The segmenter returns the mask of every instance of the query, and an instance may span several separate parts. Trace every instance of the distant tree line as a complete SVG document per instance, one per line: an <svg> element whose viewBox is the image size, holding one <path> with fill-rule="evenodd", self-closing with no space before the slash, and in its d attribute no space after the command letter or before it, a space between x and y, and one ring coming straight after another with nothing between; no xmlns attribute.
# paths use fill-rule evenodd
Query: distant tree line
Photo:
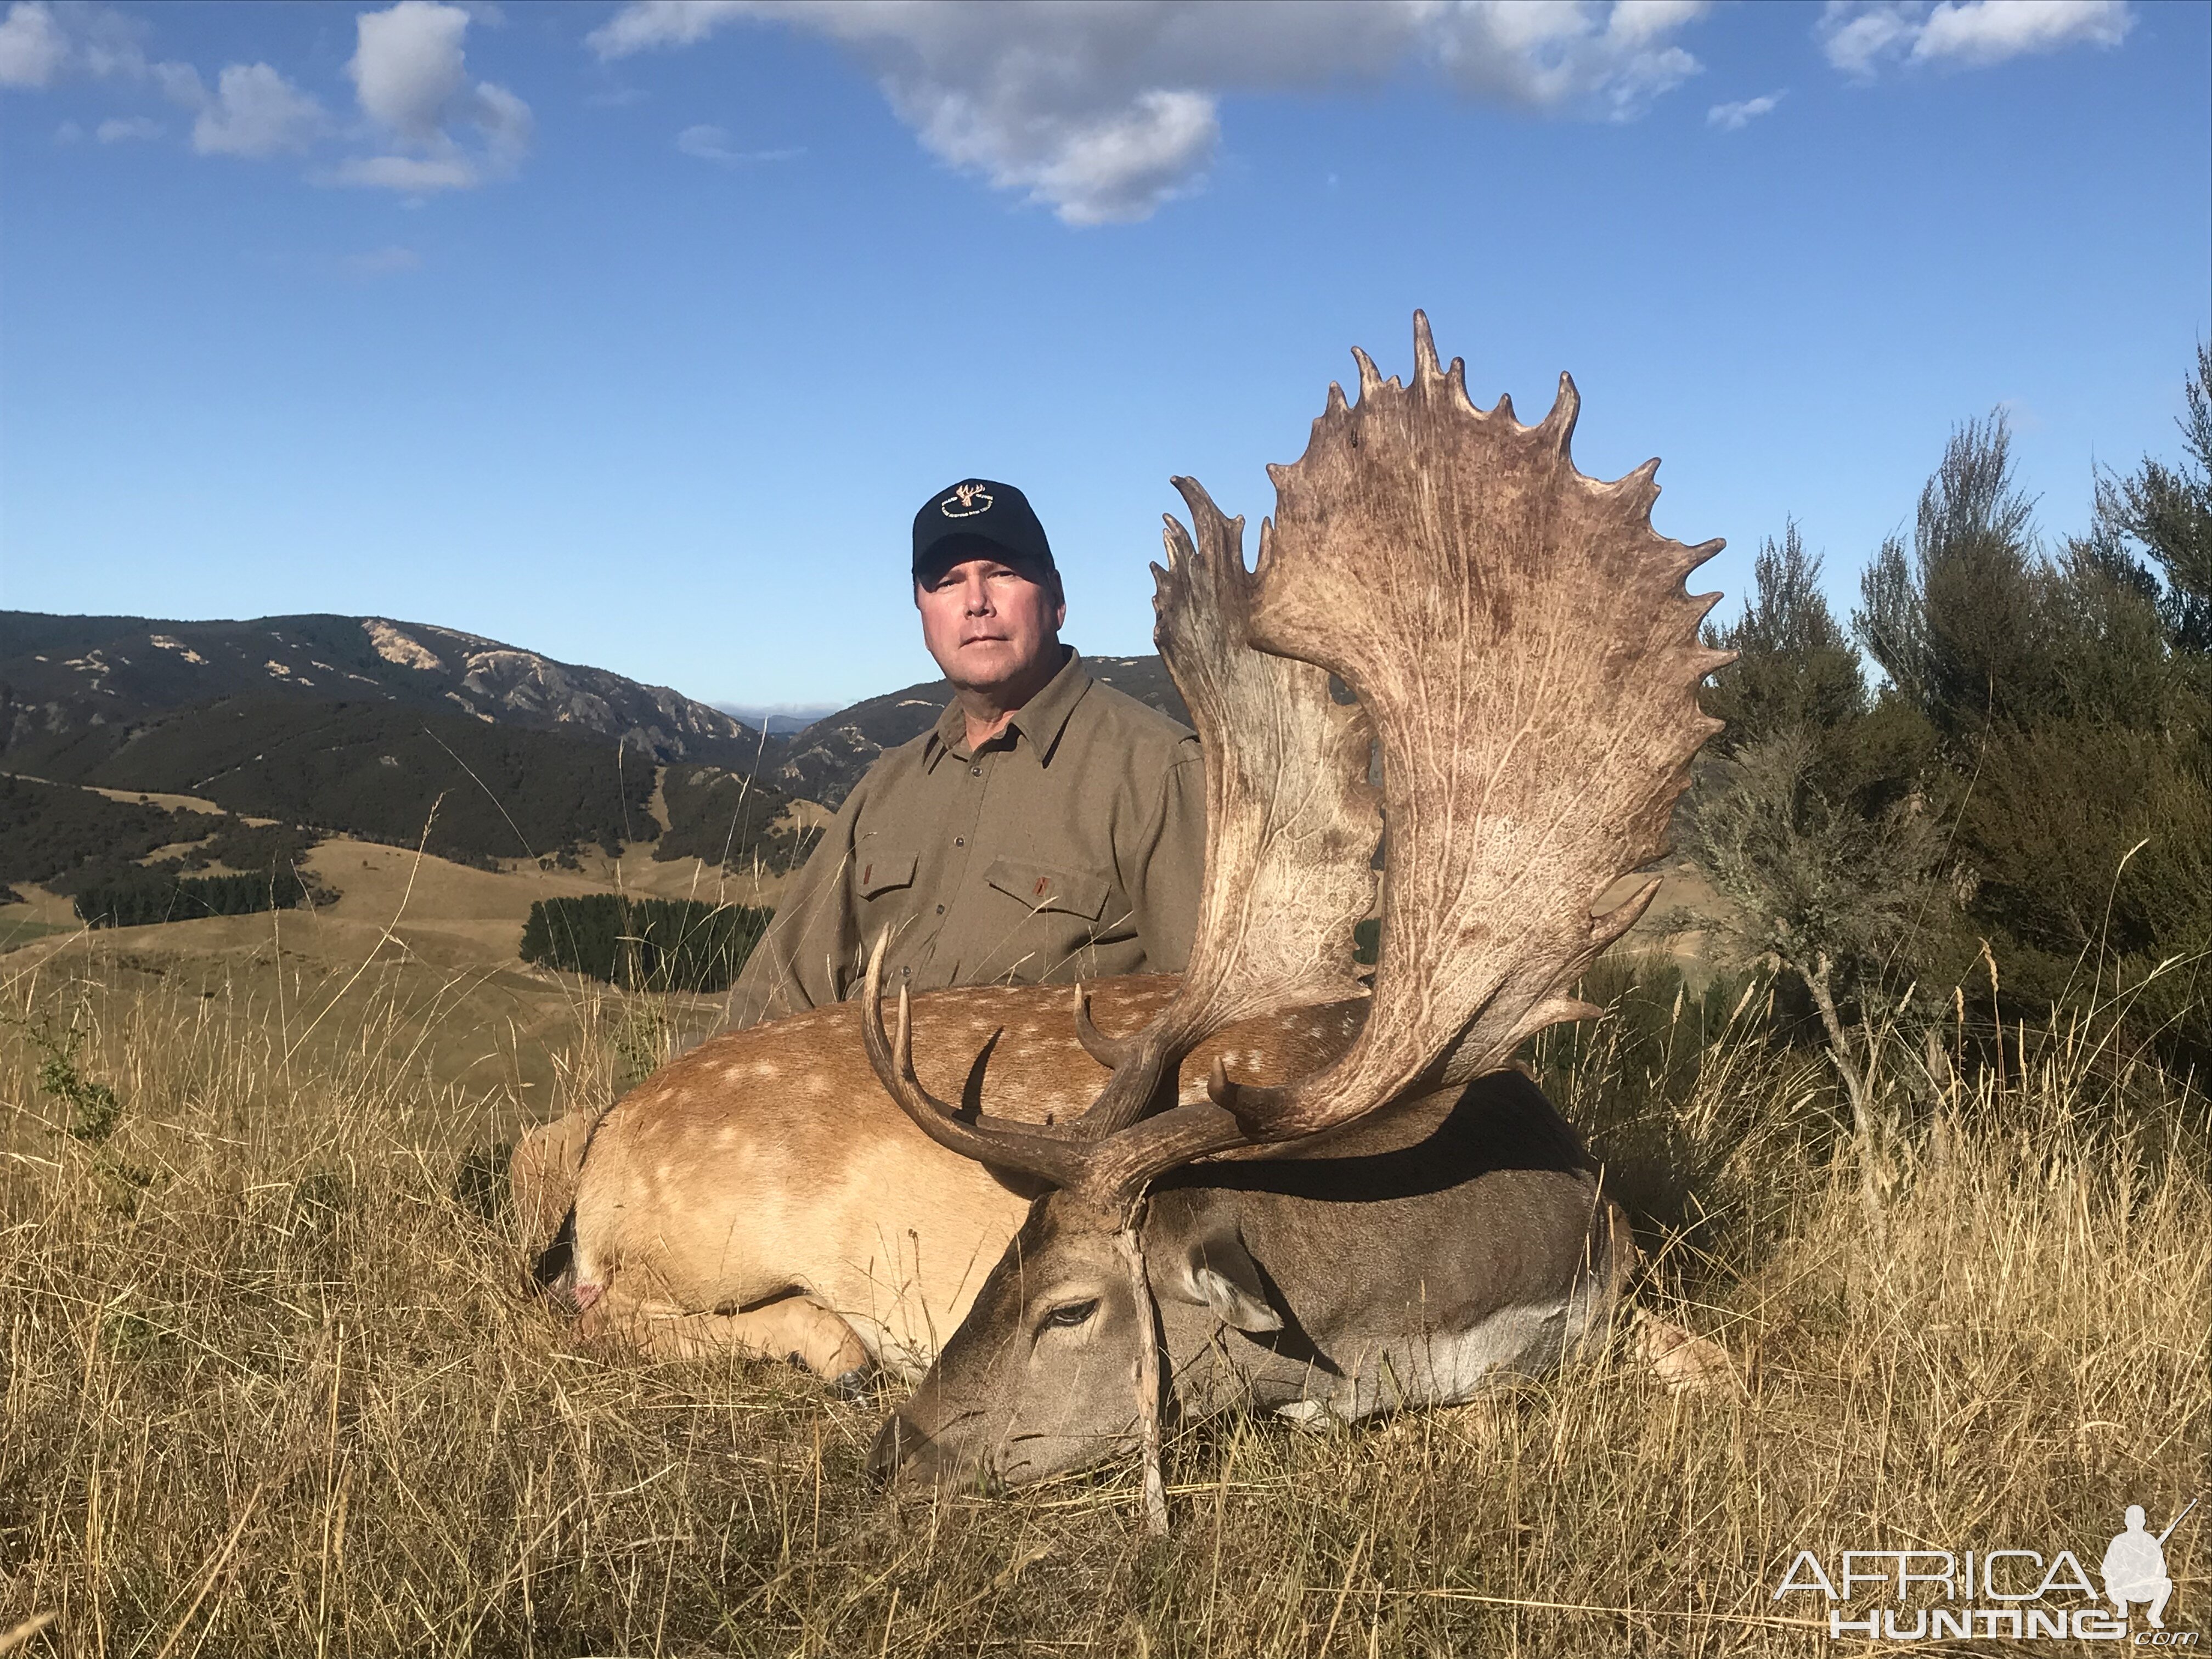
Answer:
<svg viewBox="0 0 2212 1659"><path fill-rule="evenodd" d="M80 872L102 872L143 857L165 845L199 840L218 822L211 814L173 811L148 803L116 800L91 790L0 775L0 882L33 882L58 891L71 891L70 878Z"/></svg>
<svg viewBox="0 0 2212 1659"><path fill-rule="evenodd" d="M79 918L95 927L131 926L329 902L338 895L306 881L298 866L319 837L313 831L289 824L249 824L234 815L165 808L146 801L119 800L86 788L0 775L0 882L21 879L73 897ZM189 878L183 872L213 866L240 873ZM142 861L164 846L182 850L150 865Z"/></svg>
<svg viewBox="0 0 2212 1659"><path fill-rule="evenodd" d="M733 981L774 913L769 908L599 894L534 902L522 933L520 956L526 963L588 975L629 990L720 992Z"/></svg>
<svg viewBox="0 0 2212 1659"><path fill-rule="evenodd" d="M2212 348L2200 348L2186 390L2182 459L2099 477L2088 532L2047 545L2016 478L2003 415L1959 426L1921 493L1911 532L1886 539L1864 570L1848 629L1833 617L1796 524L1761 548L1743 615L1706 637L1740 654L1710 683L1705 706L1726 723L1687 802L1688 842L1717 886L1745 913L1738 948L1784 973L1818 1023L1870 1141L1881 1134L1875 1073L1899 1036L1934 1073L1949 1063L1929 1036L1972 1030L1982 1059L2003 1064L2005 1031L2094 1015L2118 1022L2166 1058L2200 1071L2212 1061Z"/></svg>
<svg viewBox="0 0 2212 1659"><path fill-rule="evenodd" d="M289 866L280 866L264 873L182 878L161 871L137 868L119 872L85 885L77 891L72 902L78 918L94 928L129 927L216 916L246 915L298 907L310 899L310 888Z"/></svg>

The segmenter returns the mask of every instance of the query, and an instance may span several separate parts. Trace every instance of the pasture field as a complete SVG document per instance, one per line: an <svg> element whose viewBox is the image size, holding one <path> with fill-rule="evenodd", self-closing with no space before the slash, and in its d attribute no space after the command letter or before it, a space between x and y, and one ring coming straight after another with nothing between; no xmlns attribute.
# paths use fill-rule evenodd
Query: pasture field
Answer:
<svg viewBox="0 0 2212 1659"><path fill-rule="evenodd" d="M375 957L351 980L274 951L213 955L152 974L126 939L0 956L0 1650L79 1656L349 1655L1698 1655L2082 1650L2079 1643L1831 1641L1820 1595L1773 1594L1801 1549L1837 1571L1844 1549L2073 1549L2091 1571L2130 1502L2160 1527L2212 1479L2212 1205L2204 1098L2100 1034L2008 1034L2009 1064L1951 1084L1940 1116L1909 1133L1877 1255L1823 1059L1696 1023L1706 1002L1683 999L1656 1035L1619 1018L1550 1051L1553 1081L1650 1228L1651 1304L1729 1347L1742 1391L1673 1398L1625 1352L1477 1405L1313 1434L1268 1419L1185 1427L1169 1442L1173 1537L1142 1534L1133 1465L1000 1498L878 1495L860 1465L886 1400L847 1404L781 1364L651 1362L584 1346L523 1293L526 1258L483 1149L573 1103L600 1101L651 1065L695 1011L538 980L535 1020L507 1026L529 1065L448 1064L502 1018L472 966ZM2212 1518L2202 1508L2168 1539L2171 1630L2212 1632Z"/></svg>

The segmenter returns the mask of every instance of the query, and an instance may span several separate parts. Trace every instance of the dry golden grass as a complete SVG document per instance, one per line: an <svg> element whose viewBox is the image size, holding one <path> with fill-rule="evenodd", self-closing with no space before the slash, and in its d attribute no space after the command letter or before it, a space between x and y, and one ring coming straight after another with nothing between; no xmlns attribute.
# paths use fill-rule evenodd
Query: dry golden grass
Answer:
<svg viewBox="0 0 2212 1659"><path fill-rule="evenodd" d="M1620 1356L1482 1404L1316 1435L1248 1419L1188 1430L1170 1445L1176 1535L1144 1538L1127 1468L1001 1500L878 1497L860 1468L881 1407L843 1404L780 1365L664 1364L583 1348L521 1292L523 1255L463 1156L521 1117L511 1091L435 1080L408 1012L362 981L343 1043L285 1052L273 984L234 975L223 993L118 989L62 957L6 981L0 1073L0 1644L51 1614L20 1651L80 1655L682 1654L1765 1654L1828 1650L1818 1601L1771 1594L1796 1551L1921 1545L2100 1551L2128 1501L2166 1517L2212 1477L2212 1214L2198 1100L2100 1049L2054 1046L2025 1079L1956 1097L1944 1157L1920 1159L1895 1204L1889 1260L1869 1258L1851 1171L1834 1162L1834 1106L1816 1065L1741 1042L1675 1058L1674 1105L1644 1098L1617 1048L1588 1043L1565 1094L1654 1213L1684 1218L1646 1294L1731 1348L1748 1382L1745 1395L1672 1399ZM602 1097L662 1029L610 998L552 1034L562 1103ZM2175 1629L2212 1624L2202 1512L2169 1540Z"/></svg>

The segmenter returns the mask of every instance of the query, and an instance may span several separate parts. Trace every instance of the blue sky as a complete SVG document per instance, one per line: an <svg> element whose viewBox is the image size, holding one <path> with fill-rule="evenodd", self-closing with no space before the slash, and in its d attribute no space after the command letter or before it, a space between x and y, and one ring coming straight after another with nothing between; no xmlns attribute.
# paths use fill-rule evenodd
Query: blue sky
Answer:
<svg viewBox="0 0 2212 1659"><path fill-rule="evenodd" d="M2094 465L2174 453L2182 380L2212 320L2212 12L2202 3L1729 5L115 5L16 0L0 12L0 605L189 617L328 611L445 623L719 700L834 703L931 675L903 580L908 521L926 494L969 472L1016 482L1039 507L1067 574L1071 641L1094 653L1148 650L1150 577L1170 472L1190 472L1255 526L1273 500L1262 465L1294 458L1353 343L1406 373L1416 305L1485 404L1503 390L1534 420L1567 368L1584 397L1576 457L1597 477L1662 455L1658 527L1684 539L1729 538L1705 584L1740 593L1757 543L1795 514L1846 605L1866 555L1904 522L1953 422L2003 406L2048 534L2085 523Z"/></svg>

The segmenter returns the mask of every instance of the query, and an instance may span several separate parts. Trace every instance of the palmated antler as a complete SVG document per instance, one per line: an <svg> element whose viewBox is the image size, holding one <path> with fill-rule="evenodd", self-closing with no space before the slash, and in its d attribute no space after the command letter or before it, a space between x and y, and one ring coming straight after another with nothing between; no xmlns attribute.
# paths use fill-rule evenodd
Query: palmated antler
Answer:
<svg viewBox="0 0 2212 1659"><path fill-rule="evenodd" d="M1656 461L1609 485L1580 475L1567 453L1578 400L1568 378L1546 421L1524 428L1504 398L1486 414L1468 402L1461 362L1440 369L1425 316L1415 313L1415 382L1385 381L1363 352L1357 406L1335 386L1301 460L1270 470L1279 495L1255 574L1243 568L1240 533L1193 482L1177 479L1199 531L1195 546L1170 522L1155 635L1206 741L1209 817L1205 900L1186 986L1153 1024L1130 1040L1099 1036L1078 997L1078 1032L1116 1073L1084 1117L1056 1128L963 1119L922 1093L906 1060L904 994L897 1054L881 1028L879 970L872 963L863 1025L878 1076L909 1115L951 1150L1026 1172L1119 1218L1156 1176L1197 1158L1313 1136L1401 1097L1495 1071L1534 1030L1593 1012L1563 992L1646 908L1657 881L1602 917L1590 908L1618 878L1657 854L1692 754L1718 726L1698 710L1695 686L1728 656L1698 647L1696 625L1718 596L1686 596L1681 578L1723 544L1687 548L1650 530ZM1376 981L1365 1022L1347 1052L1314 1075L1279 1087L1238 1085L1216 1064L1210 1097L1147 1115L1161 1080L1199 1042L1236 1020L1346 994L1352 924L1364 913L1374 823L1364 723L1328 698L1329 671L1355 691L1382 750L1389 845Z"/></svg>
<svg viewBox="0 0 2212 1659"><path fill-rule="evenodd" d="M1171 516L1164 521L1165 568L1155 564L1155 641L1197 726L1205 763L1208 839L1200 902L1191 957L1176 995L1144 1030L1123 1041L1103 1038L1091 1024L1084 991L1075 993L1076 1030L1086 1049L1115 1073L1079 1125L1091 1135L1110 1134L1137 1121L1194 1046L1228 1025L1291 1007L1356 996L1353 928L1370 910L1376 884L1370 860L1381 830L1376 793L1367 781L1370 735L1362 710L1333 701L1327 672L1306 663L1247 648L1253 579L1242 557L1243 520L1225 517L1195 479L1171 480L1190 509L1196 541Z"/></svg>
<svg viewBox="0 0 2212 1659"><path fill-rule="evenodd" d="M1425 317L1416 313L1414 384L1385 381L1363 352L1356 407L1334 386L1302 459L1272 469L1279 513L1263 529L1250 635L1254 645L1327 666L1350 684L1375 723L1382 749L1389 837L1379 962L1370 1015L1350 1050L1321 1073L1281 1087L1217 1091L1253 1138L1273 1142L1314 1133L1411 1091L1463 1082L1497 1068L1536 1030L1594 1012L1563 993L1644 912L1658 881L1601 917L1591 907L1616 879L1663 850L1668 818L1697 749L1719 726L1698 709L1696 685L1729 656L1699 647L1696 628L1718 596L1686 596L1681 580L1723 544L1688 548L1650 529L1656 459L1611 484L1580 475L1568 451L1580 400L1568 376L1543 423L1521 427L1504 397L1486 414L1467 399L1461 361L1440 369Z"/></svg>

